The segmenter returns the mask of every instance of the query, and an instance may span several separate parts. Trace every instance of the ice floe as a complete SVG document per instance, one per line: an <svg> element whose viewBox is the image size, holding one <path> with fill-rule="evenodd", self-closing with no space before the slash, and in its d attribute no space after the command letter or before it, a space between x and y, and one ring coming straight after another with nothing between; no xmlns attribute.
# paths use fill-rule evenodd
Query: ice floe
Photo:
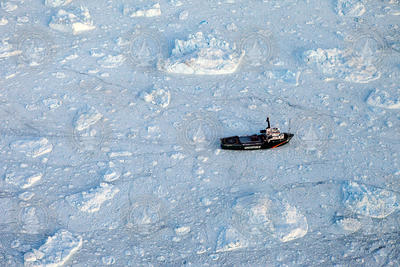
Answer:
<svg viewBox="0 0 400 267"><path fill-rule="evenodd" d="M7 170L7 171L4 178L7 183L15 186L22 189L26 189L32 186L38 182L43 178L43 173L38 171L39 170L32 170L22 164L21 165L19 169L12 168Z"/></svg>
<svg viewBox="0 0 400 267"><path fill-rule="evenodd" d="M238 219L241 225L237 228L242 228L250 235L258 239L263 239L268 238L268 236L274 237L282 242L286 242L300 238L306 235L308 231L308 227L307 218L295 207L291 205L286 201L270 197L260 194L255 194L238 198L234 206L234 210L238 215Z"/></svg>
<svg viewBox="0 0 400 267"><path fill-rule="evenodd" d="M154 105L159 106L163 108L165 108L169 105L170 101L171 95L170 91L166 89L165 90L160 88L154 88L150 91L146 92L143 93L143 97L145 101L153 104Z"/></svg>
<svg viewBox="0 0 400 267"><path fill-rule="evenodd" d="M349 82L360 83L367 83L379 79L381 75L376 66L375 66L366 58L355 57L351 51L343 51L336 48L330 49L323 49L319 48L315 50L309 50L304 53L305 59L308 64L313 64L324 74L333 77L337 77Z"/></svg>
<svg viewBox="0 0 400 267"><path fill-rule="evenodd" d="M49 7L58 7L67 5L73 1L71 0L45 0L45 5Z"/></svg>
<svg viewBox="0 0 400 267"><path fill-rule="evenodd" d="M19 140L11 143L10 146L13 150L24 154L29 157L36 158L49 153L53 150L53 145L49 142L47 138L41 137L43 138L38 138L23 140Z"/></svg>
<svg viewBox="0 0 400 267"><path fill-rule="evenodd" d="M172 51L171 57L164 62L160 64L159 68L170 73L185 74L213 75L228 74L232 73L236 71L243 57L243 53L237 52L234 45L230 44L226 41L215 37L211 35L205 36L202 32L198 32L190 35L187 40L175 40L175 47Z"/></svg>
<svg viewBox="0 0 400 267"><path fill-rule="evenodd" d="M216 252L226 252L248 247L249 244L245 237L234 228L230 227L224 227L220 232L217 239L216 246Z"/></svg>
<svg viewBox="0 0 400 267"><path fill-rule="evenodd" d="M91 213L99 211L102 205L107 201L113 199L116 194L120 191L117 187L107 183L101 183L99 187L93 188L88 191L86 191L66 197L67 201L81 211Z"/></svg>
<svg viewBox="0 0 400 267"><path fill-rule="evenodd" d="M362 1L358 0L337 0L337 11L340 16L359 17L363 15L366 11L366 9Z"/></svg>
<svg viewBox="0 0 400 267"><path fill-rule="evenodd" d="M89 11L86 7L81 6L81 7L76 9L67 11L63 9L58 10L58 12L52 18L49 27L55 30L61 31L62 32L71 33L75 35L80 34L84 32L92 30L96 28L90 15Z"/></svg>
<svg viewBox="0 0 400 267"><path fill-rule="evenodd" d="M112 55L108 55L103 57L97 61L100 65L101 67L106 68L115 68L120 66L124 63L126 59L124 55L120 54L114 56Z"/></svg>
<svg viewBox="0 0 400 267"><path fill-rule="evenodd" d="M100 121L103 117L104 116L93 107L90 107L87 111L80 114L79 115L75 121L75 129L78 131L82 131L87 129L91 126L95 124Z"/></svg>
<svg viewBox="0 0 400 267"><path fill-rule="evenodd" d="M12 45L10 44L9 39L3 39L1 40L0 41L0 59L18 55L21 54L21 51L17 50L14 50Z"/></svg>
<svg viewBox="0 0 400 267"><path fill-rule="evenodd" d="M45 243L38 249L34 249L30 252L25 253L24 258L24 265L28 267L45 266L63 266L82 246L82 237L79 235L75 235L71 233L66 230L60 230L52 236L48 237Z"/></svg>
<svg viewBox="0 0 400 267"><path fill-rule="evenodd" d="M148 7L137 9L138 8L133 8L128 6L124 6L123 13L125 15L132 17L153 17L160 16L161 14L161 8L159 3L156 3Z"/></svg>
<svg viewBox="0 0 400 267"><path fill-rule="evenodd" d="M368 185L360 184L353 182L349 181L343 183L342 187L343 195L343 201L346 207L358 214L374 218L384 218L396 211L399 207L395 193L387 190Z"/></svg>

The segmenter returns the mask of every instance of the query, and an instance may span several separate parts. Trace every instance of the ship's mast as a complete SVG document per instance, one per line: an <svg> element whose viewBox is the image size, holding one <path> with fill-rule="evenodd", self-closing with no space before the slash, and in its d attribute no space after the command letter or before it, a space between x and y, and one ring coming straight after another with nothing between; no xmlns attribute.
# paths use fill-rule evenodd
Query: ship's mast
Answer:
<svg viewBox="0 0 400 267"><path fill-rule="evenodd" d="M268 129L270 128L270 124L269 117L267 117L267 120L266 120L268 124L267 130Z"/></svg>

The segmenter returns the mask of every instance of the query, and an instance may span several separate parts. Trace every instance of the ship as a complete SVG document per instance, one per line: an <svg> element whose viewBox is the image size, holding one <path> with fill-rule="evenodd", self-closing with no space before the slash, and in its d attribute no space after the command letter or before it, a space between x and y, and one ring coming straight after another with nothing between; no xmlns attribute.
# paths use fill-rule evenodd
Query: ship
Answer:
<svg viewBox="0 0 400 267"><path fill-rule="evenodd" d="M287 144L291 140L294 134L290 133L281 133L279 128L271 128L270 123L269 117L267 117L267 124L268 124L266 129L260 130L259 134L240 136L234 136L222 138L220 139L221 143L221 148L231 150L245 150L268 149L276 148Z"/></svg>

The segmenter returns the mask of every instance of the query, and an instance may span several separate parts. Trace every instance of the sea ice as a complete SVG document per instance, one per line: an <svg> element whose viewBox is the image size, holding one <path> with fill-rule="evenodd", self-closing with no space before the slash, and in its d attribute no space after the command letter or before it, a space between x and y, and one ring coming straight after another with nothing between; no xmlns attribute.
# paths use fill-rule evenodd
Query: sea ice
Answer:
<svg viewBox="0 0 400 267"><path fill-rule="evenodd" d="M356 57L349 51L343 51L336 48L330 49L323 49L319 48L315 50L309 50L304 53L305 59L308 64L313 64L324 74L333 77L337 77L349 82L360 83L367 83L379 79L381 75L377 68L366 59Z"/></svg>
<svg viewBox="0 0 400 267"><path fill-rule="evenodd" d="M20 168L22 169L15 169L17 170L12 169L7 171L5 175L5 181L8 183L18 187L22 189L25 189L30 187L41 180L43 176L43 173L25 168Z"/></svg>
<svg viewBox="0 0 400 267"><path fill-rule="evenodd" d="M348 181L342 184L343 197L343 201L346 207L347 207L355 213L374 218L384 218L396 211L399 207L395 193L390 191L372 186L355 183L355 182Z"/></svg>
<svg viewBox="0 0 400 267"><path fill-rule="evenodd" d="M120 66L124 63L126 59L122 54L119 54L114 56L112 55L108 55L103 57L97 61L100 65L101 67L106 68L116 68Z"/></svg>
<svg viewBox="0 0 400 267"><path fill-rule="evenodd" d="M25 140L19 140L11 143L10 146L13 150L17 151L24 154L29 157L36 158L51 152L53 148L53 145L49 142L47 138L41 137L43 138L37 138Z"/></svg>
<svg viewBox="0 0 400 267"><path fill-rule="evenodd" d="M220 232L217 239L216 246L216 252L224 252L231 251L243 248L245 248L248 246L248 242L244 237L243 235L238 232L235 228L229 227L225 228L225 226Z"/></svg>
<svg viewBox="0 0 400 267"><path fill-rule="evenodd" d="M75 121L75 129L78 131L82 131L87 129L91 126L95 124L100 121L103 117L104 116L93 107L90 107L87 111L80 114Z"/></svg>
<svg viewBox="0 0 400 267"><path fill-rule="evenodd" d="M45 5L49 7L57 7L64 6L72 2L72 0L45 0Z"/></svg>
<svg viewBox="0 0 400 267"><path fill-rule="evenodd" d="M82 237L79 235L75 235L71 233L66 230L60 230L52 236L48 237L45 243L38 249L34 249L30 252L25 253L24 258L24 265L28 267L51 266L55 267L58 266L63 266L82 246Z"/></svg>
<svg viewBox="0 0 400 267"><path fill-rule="evenodd" d="M82 7L76 9L67 11L63 9L58 10L57 14L52 17L49 27L55 30L61 31L62 32L71 33L75 35L88 31L95 29L93 21L90 15L89 11L86 7L80 6Z"/></svg>
<svg viewBox="0 0 400 267"><path fill-rule="evenodd" d="M295 207L291 205L286 201L268 197L264 195L256 194L251 195L238 198L233 210L239 214L239 220L241 224L248 232L252 236L263 239L269 235L276 238L282 242L286 242L300 238L306 235L308 231L308 227L307 218Z"/></svg>
<svg viewBox="0 0 400 267"><path fill-rule="evenodd" d="M143 93L143 97L145 101L153 104L154 105L159 106L163 108L165 108L169 105L171 96L170 91L159 88L155 88L151 90L151 91Z"/></svg>
<svg viewBox="0 0 400 267"><path fill-rule="evenodd" d="M362 1L356 0L337 0L337 11L340 16L359 17L363 15L366 11L366 9Z"/></svg>
<svg viewBox="0 0 400 267"><path fill-rule="evenodd" d="M0 59L3 58L5 58L21 54L21 51L17 50L14 50L12 45L9 43L9 39L1 39L0 42Z"/></svg>
<svg viewBox="0 0 400 267"><path fill-rule="evenodd" d="M110 184L106 183L101 183L99 187L93 188L87 191L69 196L65 199L80 210L84 212L92 213L100 210L102 204L109 200L113 199L113 198L120 190L116 187Z"/></svg>
<svg viewBox="0 0 400 267"><path fill-rule="evenodd" d="M214 75L229 74L236 71L243 57L243 54L236 51L234 46L225 41L210 35L206 37L202 32L198 32L190 35L187 40L175 40L175 47L172 51L171 57L163 63L160 64L159 68L170 73L185 74Z"/></svg>
<svg viewBox="0 0 400 267"><path fill-rule="evenodd" d="M155 4L149 7L144 8L140 9L135 9L131 8L128 6L124 6L123 13L125 15L127 15L131 17L153 17L160 16L161 14L161 8L159 3L155 3Z"/></svg>

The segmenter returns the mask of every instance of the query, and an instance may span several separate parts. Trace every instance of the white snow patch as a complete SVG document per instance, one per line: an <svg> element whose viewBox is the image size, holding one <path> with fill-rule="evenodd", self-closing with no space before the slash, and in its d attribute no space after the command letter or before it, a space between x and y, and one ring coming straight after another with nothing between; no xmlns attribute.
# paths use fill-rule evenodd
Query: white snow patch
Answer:
<svg viewBox="0 0 400 267"><path fill-rule="evenodd" d="M18 5L13 3L10 1L2 1L0 5L3 10L7 12L11 12L16 10L18 9Z"/></svg>
<svg viewBox="0 0 400 267"><path fill-rule="evenodd" d="M77 208L81 211L91 213L96 212L100 210L102 204L107 201L112 199L120 190L116 187L110 184L106 183L101 183L99 187L93 188L86 192L76 194L66 197L67 201Z"/></svg>
<svg viewBox="0 0 400 267"><path fill-rule="evenodd" d="M170 158L176 160L181 160L185 158L185 155L182 153L178 153L180 152L171 154Z"/></svg>
<svg viewBox="0 0 400 267"><path fill-rule="evenodd" d="M376 89L372 91L368 97L366 102L370 105L382 108L393 109L400 109L400 88L396 90L395 89L393 94L390 94L388 91L384 90Z"/></svg>
<svg viewBox="0 0 400 267"><path fill-rule="evenodd" d="M349 82L360 83L367 83L379 79L381 75L377 68L372 64L370 62L371 58L359 58L352 55L351 51L343 51L336 48L323 50L325 49L318 48L317 50L309 50L304 53L305 59L308 64L314 64L323 73L333 77L337 77Z"/></svg>
<svg viewBox="0 0 400 267"><path fill-rule="evenodd" d="M357 231L361 228L361 222L356 219L352 218L343 218L341 219L336 221L336 224L346 231L346 232L353 233Z"/></svg>
<svg viewBox="0 0 400 267"><path fill-rule="evenodd" d="M45 6L52 7L58 7L67 5L73 1L71 0L45 0Z"/></svg>
<svg viewBox="0 0 400 267"><path fill-rule="evenodd" d="M235 228L229 227L225 228L225 226L220 232L217 239L216 250L216 252L226 252L248 247L248 242Z"/></svg>
<svg viewBox="0 0 400 267"><path fill-rule="evenodd" d="M348 181L343 184L342 188L344 196L343 201L346 207L358 214L375 218L384 218L396 211L399 207L395 193L384 189L377 188L373 186L369 186Z"/></svg>
<svg viewBox="0 0 400 267"><path fill-rule="evenodd" d="M179 0L170 0L171 5L176 6L174 7L179 7L183 5L183 3Z"/></svg>
<svg viewBox="0 0 400 267"><path fill-rule="evenodd" d="M21 54L21 51L17 50L13 50L13 46L9 43L9 39L8 38L6 39L1 39L0 42L0 59L18 55Z"/></svg>
<svg viewBox="0 0 400 267"><path fill-rule="evenodd" d="M0 19L0 26L3 26L8 24L8 22L7 18L3 17L1 18Z"/></svg>
<svg viewBox="0 0 400 267"><path fill-rule="evenodd" d="M49 25L52 29L57 30L63 32L71 33L75 35L88 31L95 29L95 27L91 18L89 11L86 7L81 6L80 8L70 11L69 12L63 9L60 9L55 16L53 16L51 21Z"/></svg>
<svg viewBox="0 0 400 267"><path fill-rule="evenodd" d="M38 250L34 249L30 252L24 254L24 265L28 267L51 266L55 267L58 266L63 266L82 246L82 237L79 235L75 235L71 233L66 230L60 230L52 236L48 237L45 243Z"/></svg>
<svg viewBox="0 0 400 267"><path fill-rule="evenodd" d="M132 152L128 151L113 151L115 152L110 152L109 155L110 158L123 157L128 157L132 156Z"/></svg>
<svg viewBox="0 0 400 267"><path fill-rule="evenodd" d="M103 264L107 265L111 265L115 264L116 260L114 256L103 256L102 259Z"/></svg>
<svg viewBox="0 0 400 267"><path fill-rule="evenodd" d="M43 173L27 169L21 168L20 169L7 171L5 175L5 181L10 184L14 185L22 189L25 189L30 187L41 180L43 176Z"/></svg>
<svg viewBox="0 0 400 267"><path fill-rule="evenodd" d="M104 116L93 107L90 107L88 111L81 113L75 121L75 129L78 131L82 131L86 129L100 121L103 117Z"/></svg>
<svg viewBox="0 0 400 267"><path fill-rule="evenodd" d="M191 230L190 226L180 226L182 227L178 227L174 229L176 234L179 235L184 235L188 234Z"/></svg>
<svg viewBox="0 0 400 267"><path fill-rule="evenodd" d="M121 172L116 168L115 169L115 165L111 162L110 161L109 167L105 172L103 178L104 176L104 181L109 182L111 182L117 180L121 176Z"/></svg>
<svg viewBox="0 0 400 267"><path fill-rule="evenodd" d="M14 142L10 144L10 147L14 150L24 154L29 157L35 158L51 152L53 148L53 145L49 142L47 138L41 137L43 138L37 138L29 140L19 140Z"/></svg>
<svg viewBox="0 0 400 267"><path fill-rule="evenodd" d="M169 90L165 89L166 90L159 88L154 88L149 92L145 92L143 93L143 97L145 101L153 104L154 105L159 106L163 108L166 108L170 103L171 94Z"/></svg>
<svg viewBox="0 0 400 267"><path fill-rule="evenodd" d="M100 65L101 67L106 68L116 68L120 66L125 62L126 58L121 54L113 56L114 55L109 55L105 56L97 61Z"/></svg>
<svg viewBox="0 0 400 267"><path fill-rule="evenodd" d="M160 131L160 130L159 126L155 125L151 125L153 126L148 126L147 129L148 133L159 133Z"/></svg>
<svg viewBox="0 0 400 267"><path fill-rule="evenodd" d="M278 223L274 223L273 226L274 231L279 240L283 242L286 242L300 238L306 235L308 231L308 226L306 217L298 211L296 207L292 206L287 203L284 203L285 211L282 215L282 220Z"/></svg>
<svg viewBox="0 0 400 267"><path fill-rule="evenodd" d="M363 15L366 11L366 9L362 1L356 0L337 0L337 11L340 16L359 17Z"/></svg>
<svg viewBox="0 0 400 267"><path fill-rule="evenodd" d="M19 193L18 198L24 201L28 201L32 199L35 194L32 192L24 192L20 194Z"/></svg>
<svg viewBox="0 0 400 267"><path fill-rule="evenodd" d="M206 37L202 32L196 32L198 33L189 35L188 40L175 40L175 47L172 51L171 57L164 63L160 64L159 68L170 73L187 74L212 75L229 74L236 71L242 59L244 54L235 51L235 47L224 41L210 35Z"/></svg>
<svg viewBox="0 0 400 267"><path fill-rule="evenodd" d="M187 10L182 11L179 15L179 19L182 20L186 20L188 18L189 14Z"/></svg>
<svg viewBox="0 0 400 267"><path fill-rule="evenodd" d="M123 13L125 15L127 15L131 17L153 17L160 16L161 14L161 8L159 3L156 3L151 6L139 9L134 9L128 6L124 6Z"/></svg>

